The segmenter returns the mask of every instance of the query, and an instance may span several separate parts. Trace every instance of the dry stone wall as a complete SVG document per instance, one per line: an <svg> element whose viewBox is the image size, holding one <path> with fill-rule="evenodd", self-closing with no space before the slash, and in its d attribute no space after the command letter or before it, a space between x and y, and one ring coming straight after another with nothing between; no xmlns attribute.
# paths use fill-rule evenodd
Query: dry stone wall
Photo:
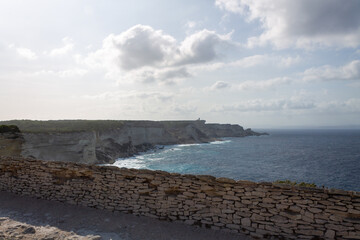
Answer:
<svg viewBox="0 0 360 240"><path fill-rule="evenodd" d="M236 232L244 232L255 238L265 238L275 237L289 239L360 239L360 192L336 190L303 188L269 183L257 183L245 181L235 181L231 179L200 175L183 175L157 171L129 169L105 166L99 166L18 158L0 157L0 190L52 200L113 211L124 212L172 221L180 221L188 224Z"/></svg>

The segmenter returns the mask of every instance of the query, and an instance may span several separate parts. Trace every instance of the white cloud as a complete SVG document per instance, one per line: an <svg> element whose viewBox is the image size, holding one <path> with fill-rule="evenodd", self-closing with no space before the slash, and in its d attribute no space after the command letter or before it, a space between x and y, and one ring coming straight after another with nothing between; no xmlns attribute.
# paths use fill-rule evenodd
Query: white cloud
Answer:
<svg viewBox="0 0 360 240"><path fill-rule="evenodd" d="M316 46L358 47L360 43L360 1L356 0L349 0L345 1L339 0L303 0L299 1L277 0L270 1L266 0L216 0L215 5L222 9L234 13L244 15L248 21L259 21L264 32L259 36L255 36L248 39L248 46L253 47L259 45L264 45L269 42L279 49L294 46L300 48L312 48Z"/></svg>
<svg viewBox="0 0 360 240"><path fill-rule="evenodd" d="M69 69L57 71L51 70L43 70L34 72L29 75L36 76L44 76L49 75L56 76L61 78L78 77L84 76L87 72L88 74L88 70L83 69L79 68L75 68L73 69Z"/></svg>
<svg viewBox="0 0 360 240"><path fill-rule="evenodd" d="M135 90L127 91L121 90L123 91L109 91L94 95L86 95L81 97L88 103L91 102L95 104L99 104L103 109L109 106L113 106L109 110L113 111L114 108L121 109L121 115L131 116L134 119L142 119L146 116L151 119L189 119L196 118L198 114L198 107L195 101L188 102L184 100L181 93L175 93L159 91L147 91Z"/></svg>
<svg viewBox="0 0 360 240"><path fill-rule="evenodd" d="M86 95L82 98L96 100L118 101L128 100L132 101L136 100L137 101L149 101L166 102L172 100L174 96L172 93L165 93L153 91L143 92L145 91L114 91L110 92L105 92L100 94L94 95Z"/></svg>
<svg viewBox="0 0 360 240"><path fill-rule="evenodd" d="M358 98L353 98L351 99L350 99L346 101L345 100L345 105L347 109L347 111L356 112L360 112L360 99Z"/></svg>
<svg viewBox="0 0 360 240"><path fill-rule="evenodd" d="M175 43L177 41L172 37L163 33L161 30L155 30L149 26L137 25L118 35L109 35L104 41L104 47L117 52L117 63L120 68L124 70L129 70L139 68L146 66L153 66L167 64L165 63L171 59L176 47Z"/></svg>
<svg viewBox="0 0 360 240"><path fill-rule="evenodd" d="M263 64L269 60L269 56L267 55L255 55L251 56L245 57L239 60L229 63L230 66L234 66L238 67L247 68L252 67Z"/></svg>
<svg viewBox="0 0 360 240"><path fill-rule="evenodd" d="M244 14L245 12L245 5L242 1L234 0L216 0L215 3L215 5L222 9L226 10L230 12Z"/></svg>
<svg viewBox="0 0 360 240"><path fill-rule="evenodd" d="M222 105L215 106L211 111L218 112L238 112L236 111L245 112L275 112L302 113L306 111L313 114L325 113L326 114L341 114L356 113L360 113L360 98L352 98L345 100L331 100L333 101L315 100L308 97L304 95L300 95L289 98L271 99L254 99L240 102L232 104Z"/></svg>
<svg viewBox="0 0 360 240"><path fill-rule="evenodd" d="M181 114L183 116L182 114L197 114L198 110L197 106L196 106L192 104L175 104L171 106L169 110L178 114Z"/></svg>
<svg viewBox="0 0 360 240"><path fill-rule="evenodd" d="M303 110L315 108L315 103L306 99L293 97L289 99L256 99L250 100L228 105L218 106L213 110L217 112L239 111L246 112L256 112L271 111L294 110Z"/></svg>
<svg viewBox="0 0 360 240"><path fill-rule="evenodd" d="M205 90L216 90L228 88L235 91L256 90L264 90L275 87L288 84L295 83L300 83L304 81L329 80L337 81L350 80L360 80L360 60L355 60L343 66L337 67L327 65L316 68L311 68L306 70L300 74L300 78L281 77L264 80L253 80L243 81L237 84L230 84L226 82L219 81L209 87L205 88ZM230 66L249 67L255 66L258 64L263 64L269 61L270 57L266 55L253 55L255 56L246 57L240 60L226 64L223 64L218 67ZM284 59L286 62L287 58L278 57L278 62ZM291 58L290 62L296 61L297 57L295 58ZM358 85L354 83L353 87L358 87ZM281 66L284 64L280 64Z"/></svg>
<svg viewBox="0 0 360 240"><path fill-rule="evenodd" d="M318 104L318 107L321 112L325 112L344 113L360 113L360 99L358 98L353 98L343 101L337 101L335 100L327 102L322 102Z"/></svg>
<svg viewBox="0 0 360 240"><path fill-rule="evenodd" d="M102 48L89 54L86 58L81 60L92 67L98 67L106 69L109 76L119 79L120 82L129 81L171 83L177 80L190 77L189 68L195 72L197 67L213 61L219 57L219 48L230 43L231 33L224 35L219 35L212 31L206 30L199 31L187 37L180 44L173 37L164 33L160 30L154 30L151 26L137 25L117 35L110 34L103 42Z"/></svg>
<svg viewBox="0 0 360 240"><path fill-rule="evenodd" d="M179 53L177 57L177 61L174 62L181 65L186 64L200 63L209 62L219 57L218 53L217 48L224 44L228 44L231 38L231 33L225 35L221 35L217 34L213 31L210 31L205 29L187 37L181 44L178 49Z"/></svg>
<svg viewBox="0 0 360 240"><path fill-rule="evenodd" d="M282 85L289 84L294 81L294 80L287 77L283 77L281 78L277 78L265 80L257 81L244 81L238 84L230 84L229 82L219 81L215 82L214 84L209 87L205 87L204 89L205 91L209 91L229 89L232 91L236 91L255 90L267 90L267 89Z"/></svg>
<svg viewBox="0 0 360 240"><path fill-rule="evenodd" d="M248 68L257 66L262 65L275 65L279 67L288 67L297 63L302 59L298 56L294 57L288 56L283 56L269 55L265 54L263 55L258 55L248 56L238 60L228 63L227 66L239 67L244 68Z"/></svg>
<svg viewBox="0 0 360 240"><path fill-rule="evenodd" d="M64 46L59 48L52 49L49 54L51 56L60 56L65 55L71 51L73 49L74 45L72 38L66 37L62 39L62 41Z"/></svg>
<svg viewBox="0 0 360 240"><path fill-rule="evenodd" d="M228 88L231 86L228 82L221 81L217 81L217 82L213 84L210 88L212 90L216 90Z"/></svg>
<svg viewBox="0 0 360 240"><path fill-rule="evenodd" d="M284 57L280 58L279 65L280 66L284 67L288 67L296 64L300 62L301 60L300 56L293 57L287 56L289 57Z"/></svg>
<svg viewBox="0 0 360 240"><path fill-rule="evenodd" d="M360 60L355 60L343 66L337 67L335 67L327 65L316 68L312 68L308 69L303 73L304 77L302 78L306 81L321 80L360 80Z"/></svg>
<svg viewBox="0 0 360 240"><path fill-rule="evenodd" d="M263 55L254 55L241 58L238 60L227 62L213 62L195 65L187 67L190 73L195 73L199 71L206 71L206 72L218 70L222 68L228 68L226 67L235 68L251 68L261 66L273 66L281 68L286 68L296 64L300 62L301 58L298 56L293 57L291 56L287 56L269 55L265 54Z"/></svg>
<svg viewBox="0 0 360 240"><path fill-rule="evenodd" d="M257 90L262 89L266 89L281 85L288 84L292 82L293 81L289 78L285 77L281 78L276 78L267 80L257 81L245 81L239 84L234 86L234 89L240 90L244 91L243 90L255 89Z"/></svg>
<svg viewBox="0 0 360 240"><path fill-rule="evenodd" d="M227 64L223 62L216 62L212 63L208 63L195 65L189 66L186 67L192 72L205 71L209 72L210 71L214 71L224 67L228 65Z"/></svg>
<svg viewBox="0 0 360 240"><path fill-rule="evenodd" d="M31 50L26 48L16 48L16 50L17 54L24 58L25 58L29 60L36 60L38 58L36 54Z"/></svg>
<svg viewBox="0 0 360 240"><path fill-rule="evenodd" d="M132 71L127 72L122 76L120 76L119 83L124 82L129 82L133 81L145 83L150 83L157 82L163 84L174 84L177 80L181 80L181 79L190 77L191 75L187 70L185 67L179 67L161 68L143 67L143 68Z"/></svg>

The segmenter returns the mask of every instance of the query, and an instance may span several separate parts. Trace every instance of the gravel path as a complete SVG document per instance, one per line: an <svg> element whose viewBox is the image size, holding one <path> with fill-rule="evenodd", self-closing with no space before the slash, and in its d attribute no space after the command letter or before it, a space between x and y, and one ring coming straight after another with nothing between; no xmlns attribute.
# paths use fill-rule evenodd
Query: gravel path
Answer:
<svg viewBox="0 0 360 240"><path fill-rule="evenodd" d="M135 216L130 214L114 213L106 211L89 208L27 197L23 197L5 192L0 192L0 240L5 239L40 239L44 240L67 239L84 239L127 240L160 239L189 240L193 239L202 240L250 240L247 236L186 225L182 223L160 221L152 218Z"/></svg>

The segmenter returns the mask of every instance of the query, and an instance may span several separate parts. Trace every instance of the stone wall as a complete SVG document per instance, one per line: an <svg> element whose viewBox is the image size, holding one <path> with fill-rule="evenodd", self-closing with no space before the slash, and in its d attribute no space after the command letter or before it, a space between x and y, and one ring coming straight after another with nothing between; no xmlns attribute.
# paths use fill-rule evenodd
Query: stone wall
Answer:
<svg viewBox="0 0 360 240"><path fill-rule="evenodd" d="M281 238L292 239L360 239L360 193L340 190L314 189L288 186L269 183L257 183L245 181L235 181L231 179L200 175L187 175L173 174L161 171L140 170L100 166L86 165L64 162L56 162L17 158L0 157L0 190L52 200L113 211L118 211L173 221L180 221L186 224L197 225L210 228L238 232L244 232L256 238L264 238L274 236Z"/></svg>

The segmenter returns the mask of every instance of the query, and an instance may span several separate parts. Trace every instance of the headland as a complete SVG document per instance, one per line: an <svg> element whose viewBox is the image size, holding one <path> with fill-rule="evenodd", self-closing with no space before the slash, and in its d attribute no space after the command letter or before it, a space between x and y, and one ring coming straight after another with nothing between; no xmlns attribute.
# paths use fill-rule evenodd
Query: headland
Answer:
<svg viewBox="0 0 360 240"><path fill-rule="evenodd" d="M241 126L236 124L207 124L205 120L185 121L128 121L106 120L63 120L43 121L21 120L14 120L10 121L0 121L0 125L18 127L0 133L0 156L27 157L52 161L61 161L91 164L113 163L118 158L130 157L153 148L158 145L166 145L200 143L205 143L218 140L224 137L235 137L256 136L264 134L255 132L250 129L245 129Z"/></svg>

